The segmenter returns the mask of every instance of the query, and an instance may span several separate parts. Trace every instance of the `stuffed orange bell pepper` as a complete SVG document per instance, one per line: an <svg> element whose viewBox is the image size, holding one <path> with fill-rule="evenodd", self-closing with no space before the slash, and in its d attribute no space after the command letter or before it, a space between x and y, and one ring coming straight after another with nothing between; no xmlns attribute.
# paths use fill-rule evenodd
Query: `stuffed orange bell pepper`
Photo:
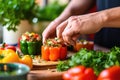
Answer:
<svg viewBox="0 0 120 80"><path fill-rule="evenodd" d="M42 58L43 59L49 61L47 60L53 61L62 60L66 59L67 53L67 47L64 45L63 44L60 39L56 38L52 39L48 39L44 45L43 45L41 50Z"/></svg>
<svg viewBox="0 0 120 80"><path fill-rule="evenodd" d="M75 47L74 45L74 50L77 51L78 51L82 48L85 48L89 50L93 50L94 44L94 42L93 41L81 40L79 41L77 41Z"/></svg>

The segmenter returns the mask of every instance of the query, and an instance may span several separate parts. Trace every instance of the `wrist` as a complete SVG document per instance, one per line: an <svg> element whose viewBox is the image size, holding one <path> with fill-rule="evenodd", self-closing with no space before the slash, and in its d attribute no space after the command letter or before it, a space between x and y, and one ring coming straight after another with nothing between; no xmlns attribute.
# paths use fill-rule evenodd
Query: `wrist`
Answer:
<svg viewBox="0 0 120 80"><path fill-rule="evenodd" d="M100 27L105 28L106 27L109 21L108 20L108 16L106 12L107 11L101 11L100 14L101 15L100 18L101 16L102 26Z"/></svg>
<svg viewBox="0 0 120 80"><path fill-rule="evenodd" d="M64 19L60 17L59 17L57 18L53 21L53 22L57 24L59 24L66 20L67 19Z"/></svg>

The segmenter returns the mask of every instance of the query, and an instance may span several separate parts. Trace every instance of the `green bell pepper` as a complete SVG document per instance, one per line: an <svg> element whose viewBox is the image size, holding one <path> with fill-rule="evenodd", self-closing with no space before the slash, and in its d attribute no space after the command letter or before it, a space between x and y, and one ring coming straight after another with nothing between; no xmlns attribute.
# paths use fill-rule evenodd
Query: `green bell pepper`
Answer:
<svg viewBox="0 0 120 80"><path fill-rule="evenodd" d="M20 41L20 49L23 54L28 54L28 48L27 50L28 46L26 41Z"/></svg>
<svg viewBox="0 0 120 80"><path fill-rule="evenodd" d="M42 42L40 41L30 42L24 41L20 41L20 48L22 53L25 54L32 55L36 55L40 54L41 50L41 48Z"/></svg>

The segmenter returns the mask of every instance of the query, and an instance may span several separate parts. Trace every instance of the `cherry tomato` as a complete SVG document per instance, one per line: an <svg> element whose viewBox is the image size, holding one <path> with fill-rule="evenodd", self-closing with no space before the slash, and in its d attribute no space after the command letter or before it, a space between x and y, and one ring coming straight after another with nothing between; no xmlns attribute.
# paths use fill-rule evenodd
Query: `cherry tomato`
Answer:
<svg viewBox="0 0 120 80"><path fill-rule="evenodd" d="M16 47L14 46L9 45L4 48L6 49L11 49L15 51L16 51Z"/></svg>

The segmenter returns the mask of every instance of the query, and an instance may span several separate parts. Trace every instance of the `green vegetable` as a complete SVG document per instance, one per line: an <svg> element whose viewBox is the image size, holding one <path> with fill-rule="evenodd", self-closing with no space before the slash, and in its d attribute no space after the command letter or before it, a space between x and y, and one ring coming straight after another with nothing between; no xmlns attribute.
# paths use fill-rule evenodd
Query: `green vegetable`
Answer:
<svg viewBox="0 0 120 80"><path fill-rule="evenodd" d="M36 5L35 5L34 0L0 0L0 22L4 25L8 26L7 29L10 30L16 31L17 30L16 25L18 25L19 24L21 20L25 20L26 19L30 21L31 21L31 20L34 16L31 10L33 10L35 6L38 6Z"/></svg>
<svg viewBox="0 0 120 80"><path fill-rule="evenodd" d="M19 25L21 20L27 20L31 23L36 23L42 20L42 21L45 20L50 20L50 21L54 19L62 12L66 5L61 5L56 2L52 4L50 4L46 6L43 8L42 8L36 4L35 5L35 0L0 0L0 23L5 26L7 26L7 29L10 30L16 31L17 29L17 27L15 26Z"/></svg>
<svg viewBox="0 0 120 80"><path fill-rule="evenodd" d="M42 44L42 42L40 41L32 42L22 41L21 39L20 44L20 48L23 54L34 55L39 55L41 50L40 47Z"/></svg>
<svg viewBox="0 0 120 80"><path fill-rule="evenodd" d="M60 71L68 70L69 68L80 65L84 65L84 66L93 68L97 76L103 69L108 68L111 66L116 65L120 65L120 49L119 47L115 47L113 48L108 52L96 51L84 49L82 49L74 55L68 60L65 62L60 62L57 66L57 70Z"/></svg>
<svg viewBox="0 0 120 80"><path fill-rule="evenodd" d="M38 20L41 21L47 21L45 20L50 21L51 21L55 19L55 18L59 16L66 6L66 4L63 5L59 4L57 0L53 3L49 4L42 8L36 9L36 12L34 12L37 17L38 15ZM38 12L37 14L35 13Z"/></svg>
<svg viewBox="0 0 120 80"><path fill-rule="evenodd" d="M27 53L28 55L28 46L26 41L20 41L20 48L22 53L26 55Z"/></svg>

